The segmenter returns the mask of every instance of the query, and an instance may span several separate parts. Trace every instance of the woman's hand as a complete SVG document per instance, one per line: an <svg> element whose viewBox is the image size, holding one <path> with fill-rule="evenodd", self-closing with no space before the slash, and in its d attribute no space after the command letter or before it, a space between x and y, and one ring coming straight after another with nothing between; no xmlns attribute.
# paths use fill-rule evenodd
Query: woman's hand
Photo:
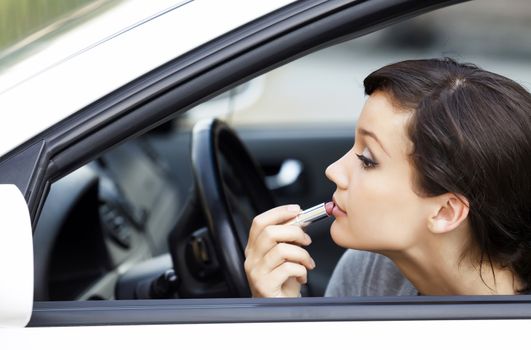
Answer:
<svg viewBox="0 0 531 350"><path fill-rule="evenodd" d="M308 246L312 241L299 225L281 225L294 217L300 212L300 207L296 205L286 205L271 209L255 217L250 230L248 243L245 252L245 270L253 297L300 297L301 284L307 283L307 269L312 269L316 266L308 252L300 246Z"/></svg>

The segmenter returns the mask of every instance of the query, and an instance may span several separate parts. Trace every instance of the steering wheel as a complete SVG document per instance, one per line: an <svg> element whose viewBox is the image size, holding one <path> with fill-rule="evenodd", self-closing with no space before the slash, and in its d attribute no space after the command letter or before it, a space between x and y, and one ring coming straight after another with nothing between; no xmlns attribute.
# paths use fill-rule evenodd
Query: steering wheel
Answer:
<svg viewBox="0 0 531 350"><path fill-rule="evenodd" d="M252 219L258 214L275 206L275 201L271 192L267 187L261 170L233 129L221 120L215 119L201 120L193 127L191 149L192 167L196 191L202 208L218 259L223 269L228 286L234 295L242 297L251 296L244 268L244 252Z"/></svg>

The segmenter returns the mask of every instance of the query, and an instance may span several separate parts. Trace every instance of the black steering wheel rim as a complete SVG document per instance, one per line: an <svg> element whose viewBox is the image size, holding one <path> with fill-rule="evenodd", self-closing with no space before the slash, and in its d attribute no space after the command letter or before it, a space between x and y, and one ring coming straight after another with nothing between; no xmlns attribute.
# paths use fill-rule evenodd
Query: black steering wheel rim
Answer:
<svg viewBox="0 0 531 350"><path fill-rule="evenodd" d="M221 168L221 156L225 159L230 166L234 168L239 180L245 188L255 212L260 213L275 206L275 202L272 194L265 184L264 177L258 165L235 132L223 121L216 119L201 120L193 127L191 150L193 175L197 192L215 248L218 258L223 268L227 282L232 293L240 297L251 296L243 265L244 261L244 250L246 242L240 242L232 211L227 196Z"/></svg>

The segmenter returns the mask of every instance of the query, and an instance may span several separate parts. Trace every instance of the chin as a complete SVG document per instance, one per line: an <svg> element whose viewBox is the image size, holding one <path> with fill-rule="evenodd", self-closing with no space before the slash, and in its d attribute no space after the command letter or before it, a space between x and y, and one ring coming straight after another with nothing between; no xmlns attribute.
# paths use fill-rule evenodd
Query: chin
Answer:
<svg viewBox="0 0 531 350"><path fill-rule="evenodd" d="M344 248L351 249L363 249L356 244L356 240L353 233L343 227L336 221L331 224L330 233L331 237L335 244Z"/></svg>
<svg viewBox="0 0 531 350"><path fill-rule="evenodd" d="M370 239L370 237L359 237L359 235L343 227L336 221L331 224L330 233L332 239L334 243L341 247L348 249L352 249L369 251L373 251L377 250L382 247L376 247L377 243Z"/></svg>
<svg viewBox="0 0 531 350"><path fill-rule="evenodd" d="M338 226L337 221L334 221L331 226L330 229L330 233L331 237L335 244L344 248L349 248L343 245L345 232L341 232L341 228L338 228Z"/></svg>

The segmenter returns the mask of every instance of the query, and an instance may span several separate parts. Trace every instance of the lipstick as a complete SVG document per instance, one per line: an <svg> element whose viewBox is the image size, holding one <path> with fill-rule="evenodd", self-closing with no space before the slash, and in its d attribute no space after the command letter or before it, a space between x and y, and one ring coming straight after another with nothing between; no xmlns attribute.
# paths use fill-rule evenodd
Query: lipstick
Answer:
<svg viewBox="0 0 531 350"><path fill-rule="evenodd" d="M334 207L334 204L331 200L330 202L322 203L305 210L298 214L296 218L293 219L285 224L297 224L305 226L312 223L322 219L330 216Z"/></svg>

